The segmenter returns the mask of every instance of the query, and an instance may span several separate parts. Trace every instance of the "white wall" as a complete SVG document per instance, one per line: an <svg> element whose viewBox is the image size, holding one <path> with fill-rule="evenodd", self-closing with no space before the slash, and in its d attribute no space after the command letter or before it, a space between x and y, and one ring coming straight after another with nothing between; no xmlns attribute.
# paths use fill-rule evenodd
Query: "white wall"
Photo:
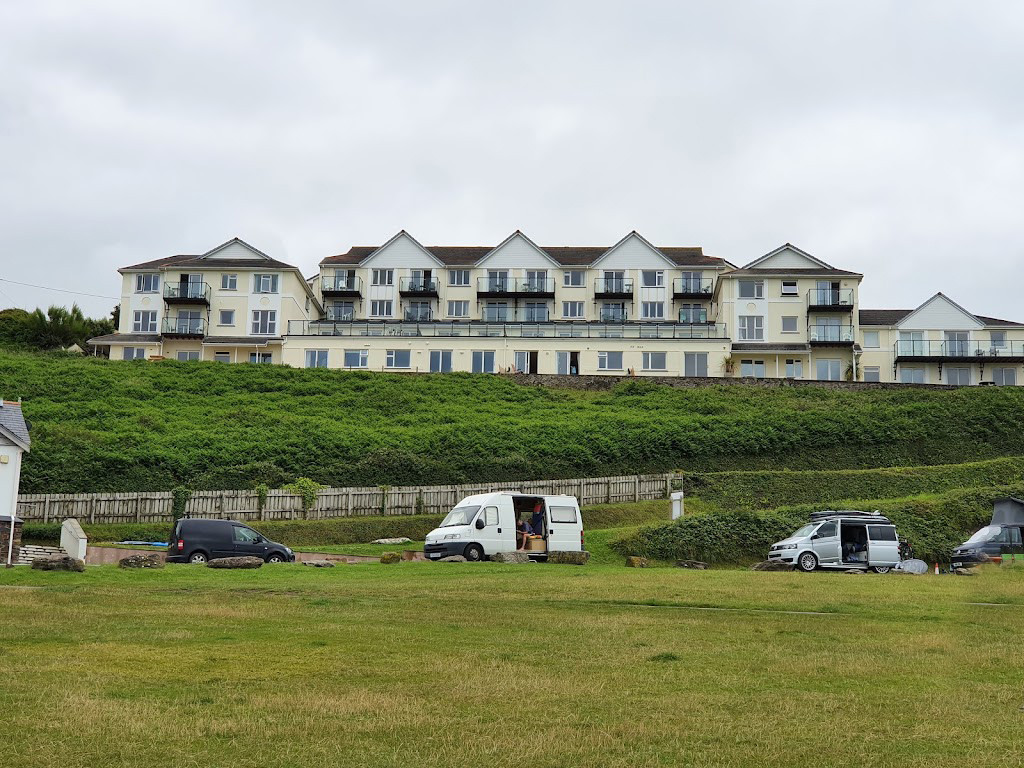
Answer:
<svg viewBox="0 0 1024 768"><path fill-rule="evenodd" d="M948 330L963 330L967 331L980 330L983 326L980 322L964 313L951 302L940 296L934 298L921 307L917 312L899 323L897 327L901 330L923 330L936 329L941 331Z"/></svg>
<svg viewBox="0 0 1024 768"><path fill-rule="evenodd" d="M22 450L0 436L0 457L8 457L6 463L0 463L0 512L0 516L15 515L19 487ZM6 551L0 557L6 563ZM0 462L4 461L0 458Z"/></svg>
<svg viewBox="0 0 1024 768"><path fill-rule="evenodd" d="M521 276L520 270L551 270L550 276L554 278L556 270L560 281L563 268L541 253L524 238L517 235L509 240L479 265L481 269L489 270L498 269L508 269L516 276Z"/></svg>

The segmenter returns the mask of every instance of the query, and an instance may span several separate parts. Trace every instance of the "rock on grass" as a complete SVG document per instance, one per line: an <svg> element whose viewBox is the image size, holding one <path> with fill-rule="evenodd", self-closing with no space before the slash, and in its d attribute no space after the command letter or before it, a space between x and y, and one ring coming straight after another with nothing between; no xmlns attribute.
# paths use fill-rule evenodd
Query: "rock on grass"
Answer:
<svg viewBox="0 0 1024 768"><path fill-rule="evenodd" d="M242 556L238 557L233 557L219 558L211 560L207 563L207 567L221 569L254 569L262 567L264 562L261 558L252 556Z"/></svg>

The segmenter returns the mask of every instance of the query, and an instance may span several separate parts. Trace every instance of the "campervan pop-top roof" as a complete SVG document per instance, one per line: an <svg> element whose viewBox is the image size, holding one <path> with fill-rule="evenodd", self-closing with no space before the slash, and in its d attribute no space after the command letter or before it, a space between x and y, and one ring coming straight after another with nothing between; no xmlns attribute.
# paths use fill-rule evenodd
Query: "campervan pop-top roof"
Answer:
<svg viewBox="0 0 1024 768"><path fill-rule="evenodd" d="M891 524L891 520L877 512L868 512L860 510L824 510L810 514L811 522L818 522L831 519L844 519L848 520L855 519L861 521L870 523Z"/></svg>

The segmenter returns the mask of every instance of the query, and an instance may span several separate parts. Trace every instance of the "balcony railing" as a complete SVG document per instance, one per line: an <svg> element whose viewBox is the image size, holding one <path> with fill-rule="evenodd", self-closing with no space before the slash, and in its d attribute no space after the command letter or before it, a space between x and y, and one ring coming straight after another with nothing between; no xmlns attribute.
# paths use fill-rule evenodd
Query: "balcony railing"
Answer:
<svg viewBox="0 0 1024 768"><path fill-rule="evenodd" d="M162 324L162 335L173 337L203 337L206 333L206 321L202 319L183 317L164 317Z"/></svg>
<svg viewBox="0 0 1024 768"><path fill-rule="evenodd" d="M404 320L407 322L429 322L433 320L433 311L429 308L420 308L418 309L406 309L404 312Z"/></svg>
<svg viewBox="0 0 1024 768"><path fill-rule="evenodd" d="M612 323L622 323L628 321L628 313L625 309L613 308L602 308L599 313L599 319L601 322Z"/></svg>
<svg viewBox="0 0 1024 768"><path fill-rule="evenodd" d="M1024 361L1024 342L1006 342L1000 345L995 345L990 342L958 340L935 341L915 340L898 340L894 346L894 352L897 359L928 359L939 360L946 359L969 360L984 362L991 360Z"/></svg>
<svg viewBox="0 0 1024 768"><path fill-rule="evenodd" d="M484 322L480 321L411 323L397 321L329 322L289 321L289 334L307 336L372 337L377 336L442 337L485 337L576 338L700 339L725 340L729 338L725 324L632 323L558 322L535 323L525 322Z"/></svg>
<svg viewBox="0 0 1024 768"><path fill-rule="evenodd" d="M595 281L595 296L598 298L604 298L613 297L617 298L632 297L634 290L634 282L632 278L624 278L600 278Z"/></svg>
<svg viewBox="0 0 1024 768"><path fill-rule="evenodd" d="M328 306L326 309L325 314L326 319L332 321L353 321L355 318L355 313L353 308L342 309Z"/></svg>
<svg viewBox="0 0 1024 768"><path fill-rule="evenodd" d="M687 309L680 309L678 315L678 319L680 323L702 324L707 322L707 309L703 308L699 310Z"/></svg>
<svg viewBox="0 0 1024 768"><path fill-rule="evenodd" d="M811 289L807 294L808 309L812 311L852 311L854 304L854 293L852 289L825 289Z"/></svg>
<svg viewBox="0 0 1024 768"><path fill-rule="evenodd" d="M483 307L481 313L481 319L485 322L493 323L516 322L547 322L551 320L550 313L547 308L505 308Z"/></svg>
<svg viewBox="0 0 1024 768"><path fill-rule="evenodd" d="M691 278L682 277L673 279L673 296L676 298L709 298L713 291L714 283L713 278Z"/></svg>
<svg viewBox="0 0 1024 768"><path fill-rule="evenodd" d="M486 277L479 277L477 281L477 291L479 295L506 296L554 296L555 282L553 278L518 278L490 276Z"/></svg>
<svg viewBox="0 0 1024 768"><path fill-rule="evenodd" d="M209 285L205 282L199 283L194 282L184 283L177 283L169 282L164 284L163 297L166 303L201 303L209 305L211 290Z"/></svg>
<svg viewBox="0 0 1024 768"><path fill-rule="evenodd" d="M854 330L852 325L808 325L808 340L811 344L832 345L852 345L854 341Z"/></svg>
<svg viewBox="0 0 1024 768"><path fill-rule="evenodd" d="M361 296L361 277L350 275L334 275L336 276L322 278L321 290L324 297L341 296Z"/></svg>
<svg viewBox="0 0 1024 768"><path fill-rule="evenodd" d="M406 296L438 296L438 282L437 278L413 277L402 277L399 282L399 294Z"/></svg>

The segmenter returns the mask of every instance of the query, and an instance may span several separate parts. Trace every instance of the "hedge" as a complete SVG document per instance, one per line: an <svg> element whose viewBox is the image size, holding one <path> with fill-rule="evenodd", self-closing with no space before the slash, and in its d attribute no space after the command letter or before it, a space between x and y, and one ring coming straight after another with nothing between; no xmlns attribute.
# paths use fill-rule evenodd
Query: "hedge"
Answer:
<svg viewBox="0 0 1024 768"><path fill-rule="evenodd" d="M683 518L671 523L644 528L614 541L611 548L625 556L632 555L664 560L693 559L714 563L738 563L764 559L771 544L787 537L808 521L810 513L821 509L821 505L804 504L765 511L737 510L718 510ZM901 499L844 502L843 507L850 509L878 510L892 519L900 535L908 540L917 556L929 561L948 562L953 548L990 520L993 500L1001 496L1024 494L1024 484L951 491L944 494Z"/></svg>

